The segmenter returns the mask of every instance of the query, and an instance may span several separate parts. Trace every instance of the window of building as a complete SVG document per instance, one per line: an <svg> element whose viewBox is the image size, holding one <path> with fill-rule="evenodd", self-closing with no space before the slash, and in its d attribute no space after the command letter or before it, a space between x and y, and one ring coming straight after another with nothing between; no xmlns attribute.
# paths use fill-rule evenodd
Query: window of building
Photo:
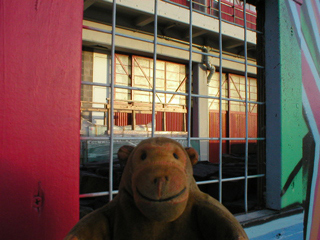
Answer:
<svg viewBox="0 0 320 240"><path fill-rule="evenodd" d="M235 1L193 1L191 7L189 1L157 1L140 1L123 1L115 3L98 2L85 6L84 18L82 90L81 95L81 146L80 197L82 216L111 200L117 191L123 168L117 160L116 154L121 145L128 144L135 145L143 139L154 136L165 136L175 139L185 146L192 146L199 152L200 161L194 168L194 176L201 189L219 200L234 213L243 213L262 208L264 204L263 196L264 188L264 155L259 153L259 146L264 144L265 139L258 130L262 118L264 102L260 94L263 84L259 83L258 72L264 67L257 64L256 54L257 36L262 33L256 30L257 15L254 6Z"/></svg>

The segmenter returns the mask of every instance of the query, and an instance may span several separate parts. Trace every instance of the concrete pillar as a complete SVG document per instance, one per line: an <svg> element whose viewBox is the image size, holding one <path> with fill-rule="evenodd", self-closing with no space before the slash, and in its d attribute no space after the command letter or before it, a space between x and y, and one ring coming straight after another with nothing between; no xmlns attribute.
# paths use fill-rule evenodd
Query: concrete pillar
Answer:
<svg viewBox="0 0 320 240"><path fill-rule="evenodd" d="M193 98L193 103L192 126L193 124L192 132L192 136L196 137L200 137L209 138L209 117L208 98ZM207 71L205 67L201 64L194 64L193 67L193 92L197 94L204 95L208 95L207 76ZM198 142L199 144L199 153L201 161L209 161L209 140L202 140Z"/></svg>

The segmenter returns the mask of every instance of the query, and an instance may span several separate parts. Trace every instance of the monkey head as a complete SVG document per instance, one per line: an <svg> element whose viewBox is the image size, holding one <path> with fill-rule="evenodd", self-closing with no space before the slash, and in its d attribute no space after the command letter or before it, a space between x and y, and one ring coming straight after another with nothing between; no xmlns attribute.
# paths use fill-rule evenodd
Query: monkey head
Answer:
<svg viewBox="0 0 320 240"><path fill-rule="evenodd" d="M150 220L155 221L168 222L173 221L179 217L184 211L187 205L189 196L190 188L194 183L192 166L198 161L198 153L192 148L184 148L177 142L171 139L160 137L162 138L152 138L142 141L137 147L129 146L122 146L118 152L118 157L120 161L126 165L122 178L120 186L120 191L123 187L133 198L135 204L142 214Z"/></svg>

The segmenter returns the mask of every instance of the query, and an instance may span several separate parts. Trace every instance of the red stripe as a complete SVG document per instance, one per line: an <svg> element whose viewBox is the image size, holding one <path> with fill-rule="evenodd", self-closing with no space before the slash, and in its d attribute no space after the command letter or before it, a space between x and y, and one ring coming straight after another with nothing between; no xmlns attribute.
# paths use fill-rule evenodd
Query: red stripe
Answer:
<svg viewBox="0 0 320 240"><path fill-rule="evenodd" d="M314 77L311 70L304 53L302 51L302 78L303 84L314 118L318 130L319 132L320 126L320 95L319 90ZM319 202L320 200L318 194L319 194L320 180L320 175L317 176L316 185L314 199L314 207L312 210L313 214L313 218L311 230L311 236L317 236L319 237L316 239L319 239L320 233L318 223L317 225L318 220L314 218L318 217L318 215L315 210L319 208ZM320 173L320 164L318 168L318 173ZM313 239L312 237L310 238Z"/></svg>
<svg viewBox="0 0 320 240"><path fill-rule="evenodd" d="M315 2L315 0L310 1L312 2L312 7L314 11L315 19L316 17L315 21L317 25L319 33L320 31L320 13L318 8Z"/></svg>
<svg viewBox="0 0 320 240"><path fill-rule="evenodd" d="M318 131L320 130L320 93L314 77L307 61L305 56L303 52L302 53L302 75L303 85L306 92L307 97L309 101L310 105L314 118L315 119Z"/></svg>

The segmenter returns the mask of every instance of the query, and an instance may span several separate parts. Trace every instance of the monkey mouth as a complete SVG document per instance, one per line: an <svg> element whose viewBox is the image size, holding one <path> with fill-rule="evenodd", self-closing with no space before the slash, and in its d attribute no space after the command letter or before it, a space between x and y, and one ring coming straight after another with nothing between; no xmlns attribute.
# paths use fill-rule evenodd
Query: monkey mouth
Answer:
<svg viewBox="0 0 320 240"><path fill-rule="evenodd" d="M142 198L151 202L166 202L174 199L178 197L183 194L186 190L186 187L183 189L177 194L167 198L159 199L153 199L145 196L140 192L138 188L136 188L137 192Z"/></svg>

